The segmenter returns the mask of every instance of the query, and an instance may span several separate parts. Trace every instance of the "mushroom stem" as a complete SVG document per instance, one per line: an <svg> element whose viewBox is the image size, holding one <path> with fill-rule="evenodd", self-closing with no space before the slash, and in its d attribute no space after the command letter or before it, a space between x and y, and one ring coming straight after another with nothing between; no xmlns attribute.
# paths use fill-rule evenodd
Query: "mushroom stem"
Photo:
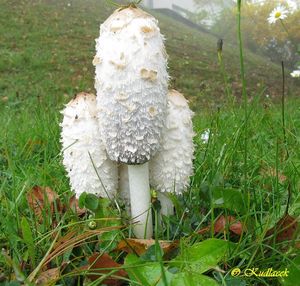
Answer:
<svg viewBox="0 0 300 286"><path fill-rule="evenodd" d="M171 200L168 195L168 193L157 192L157 197L160 202L161 206L161 212L160 210L161 215L169 216L174 214L174 206Z"/></svg>
<svg viewBox="0 0 300 286"><path fill-rule="evenodd" d="M149 182L149 167L147 163L140 165L128 165L129 187L130 191L131 213L132 217L134 220L133 232L137 238L151 238L153 233L151 207L151 200Z"/></svg>
<svg viewBox="0 0 300 286"><path fill-rule="evenodd" d="M124 203L125 205L125 209L128 216L132 215L131 214L130 201L129 180L128 175L128 165L120 163L119 166L118 171L119 169L119 196Z"/></svg>

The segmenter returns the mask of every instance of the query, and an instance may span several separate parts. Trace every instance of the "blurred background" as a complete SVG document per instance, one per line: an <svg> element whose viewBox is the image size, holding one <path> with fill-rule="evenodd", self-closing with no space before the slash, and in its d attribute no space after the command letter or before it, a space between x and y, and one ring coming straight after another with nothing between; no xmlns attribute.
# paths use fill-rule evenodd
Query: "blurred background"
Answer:
<svg viewBox="0 0 300 286"><path fill-rule="evenodd" d="M289 67L293 68L299 59L298 51L300 40L300 4L299 0L278 1L270 0L245 0L243 8L243 29L245 36L245 46L254 52L265 56L276 63L283 59ZM145 7L158 10L169 15L173 14L174 18L180 16L198 25L200 29L205 29L210 33L215 35L229 42L236 43L236 16L235 11L236 1L230 0L188 0L184 1L176 0L144 0L142 2ZM268 25L266 21L270 13L278 4L286 5L291 13L284 23L288 26L288 31L284 29L281 25Z"/></svg>
<svg viewBox="0 0 300 286"><path fill-rule="evenodd" d="M50 96L57 102L61 102L64 98L83 90L94 92L94 69L92 62L95 52L95 39L99 34L99 26L118 5L128 3L128 1L96 0L0 0L0 34L0 91L5 99L18 104L22 98ZM171 76L170 86L183 92L189 99L194 110L202 106L214 106L223 102L226 96L224 90L224 73L232 93L238 100L241 96L240 67L239 51L237 45L236 0L143 0L140 4L158 18L161 30L166 38L166 46L169 57L169 72ZM247 89L250 100L256 94L263 94L276 101L281 93L281 61L284 61L287 71L287 87L288 93L296 96L300 94L300 86L299 79L290 77L290 72L298 67L299 57L298 51L300 40L300 0L249 1L244 0L242 10L242 30L245 49ZM284 27L279 21L270 25L266 19L277 5L282 5L289 10L289 15L284 21ZM223 39L223 57L224 72L220 68L217 52L217 41Z"/></svg>

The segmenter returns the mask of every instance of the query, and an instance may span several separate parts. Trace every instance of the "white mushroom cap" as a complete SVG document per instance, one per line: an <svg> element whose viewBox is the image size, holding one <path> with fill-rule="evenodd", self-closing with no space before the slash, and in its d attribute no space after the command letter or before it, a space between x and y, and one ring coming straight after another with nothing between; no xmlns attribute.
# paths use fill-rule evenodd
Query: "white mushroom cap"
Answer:
<svg viewBox="0 0 300 286"><path fill-rule="evenodd" d="M96 80L95 87L97 91L97 103L99 111L100 130L106 149L111 160L128 164L142 164L148 161L156 152L160 146L161 133L164 125L167 103L167 87L169 78L167 72L167 57L163 41L163 37L160 33L158 22L155 18L138 8L130 7L123 9L117 9L100 27L100 37L96 41L96 48L97 52L93 63L96 67Z"/></svg>
<svg viewBox="0 0 300 286"><path fill-rule="evenodd" d="M109 160L100 136L97 118L96 99L94 94L81 93L68 103L62 113L64 116L63 121L61 124L62 130L61 135L61 139L63 150L63 163L70 179L71 189L75 191L77 198L84 192L95 194L102 197L113 197L116 193L118 182L118 177L117 164Z"/></svg>
<svg viewBox="0 0 300 286"><path fill-rule="evenodd" d="M189 108L188 103L182 94L175 90L169 91L167 117L165 128L163 132L162 145L159 151L149 163L150 173L150 185L160 192L172 192L179 194L186 190L190 182L190 177L193 173L193 158L194 148L193 139L194 135L192 121L193 112Z"/></svg>

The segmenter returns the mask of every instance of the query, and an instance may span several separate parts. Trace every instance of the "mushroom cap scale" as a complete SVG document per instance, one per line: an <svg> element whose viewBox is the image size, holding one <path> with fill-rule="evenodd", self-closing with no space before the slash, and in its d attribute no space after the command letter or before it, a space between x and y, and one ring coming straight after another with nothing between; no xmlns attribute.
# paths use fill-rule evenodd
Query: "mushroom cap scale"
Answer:
<svg viewBox="0 0 300 286"><path fill-rule="evenodd" d="M102 197L111 197L115 195L117 188L118 181L117 166L114 162L110 161L107 155L99 133L98 126L96 104L96 99L95 95L85 93L81 93L68 103L62 113L64 116L63 121L61 124L62 129L61 134L61 141L63 149L63 164L69 177L72 190L75 191L77 197L84 192L95 194Z"/></svg>
<svg viewBox="0 0 300 286"><path fill-rule="evenodd" d="M108 154L111 160L128 164L142 164L150 160L156 153L160 146L161 133L164 125L167 103L167 87L169 77L167 73L167 59L164 44L164 40L157 25L157 19L137 8L130 7L125 9L117 9L100 27L100 37L96 41L96 48L97 52L94 61L96 68L96 78L95 87L97 91L97 102L99 117L101 124L99 128Z"/></svg>
<svg viewBox="0 0 300 286"><path fill-rule="evenodd" d="M189 108L188 103L184 96L177 91L173 90L169 91L167 117L165 128L163 132L161 147L159 151L149 163L150 175L150 185L157 190L161 192L175 192L176 194L180 194L186 190L189 185L190 177L193 173L193 161L194 147L193 140L194 134L192 124L192 119L193 113Z"/></svg>

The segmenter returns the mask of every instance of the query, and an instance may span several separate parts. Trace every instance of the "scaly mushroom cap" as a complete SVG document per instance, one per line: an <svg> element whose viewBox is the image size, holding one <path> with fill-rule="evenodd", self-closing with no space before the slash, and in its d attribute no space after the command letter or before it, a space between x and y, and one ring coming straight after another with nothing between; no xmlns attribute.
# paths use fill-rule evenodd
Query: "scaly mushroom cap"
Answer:
<svg viewBox="0 0 300 286"><path fill-rule="evenodd" d="M190 177L193 173L193 158L194 148L193 139L194 135L192 121L193 112L189 108L188 103L184 96L175 90L171 90L169 93L166 125L162 137L162 145L159 151L149 163L150 175L150 185L157 190L161 192L174 192L177 194L181 194L189 185L190 181Z"/></svg>
<svg viewBox="0 0 300 286"><path fill-rule="evenodd" d="M68 103L62 113L64 116L63 121L61 124L62 130L61 135L61 139L63 150L63 163L70 179L71 189L75 191L77 198L84 192L95 194L102 197L111 197L115 195L118 183L118 175L117 164L111 161L108 157L104 146L100 136L97 117L96 98L93 94L81 93Z"/></svg>
<svg viewBox="0 0 300 286"><path fill-rule="evenodd" d="M156 152L160 146L160 141L166 113L168 76L167 71L167 57L163 41L163 37L160 33L158 22L155 18L138 8L130 7L123 9L117 9L100 27L100 37L96 41L96 48L97 52L93 62L96 67L96 78L95 87L97 91L97 104L99 112L100 130L106 149L111 160L128 164L142 164L148 161Z"/></svg>

